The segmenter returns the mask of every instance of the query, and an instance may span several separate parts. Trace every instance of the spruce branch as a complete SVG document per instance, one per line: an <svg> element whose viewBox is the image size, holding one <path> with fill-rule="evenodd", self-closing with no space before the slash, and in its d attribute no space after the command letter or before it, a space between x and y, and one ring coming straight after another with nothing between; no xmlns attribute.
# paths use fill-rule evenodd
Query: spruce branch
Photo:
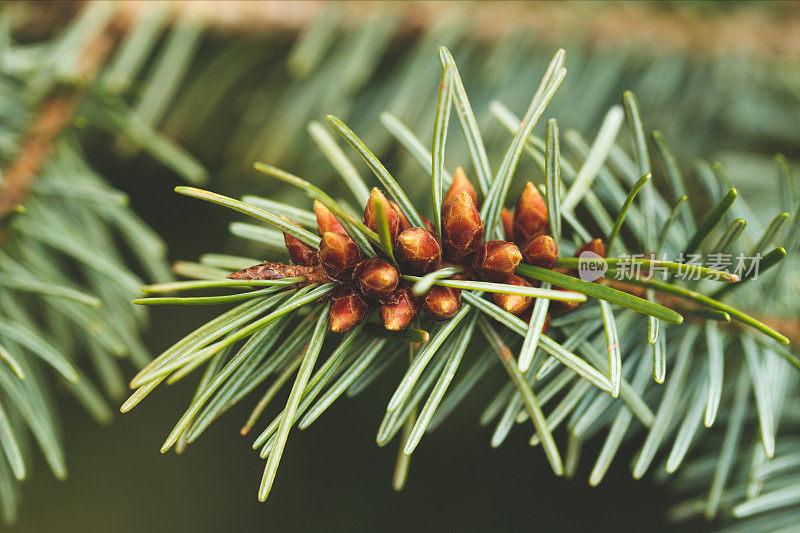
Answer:
<svg viewBox="0 0 800 533"><path fill-rule="evenodd" d="M291 255L304 264L279 269L268 262L227 275L258 284L308 269L301 282L216 297L175 297L167 301L188 304L249 299L171 346L131 382L137 389L122 409L130 409L164 379L181 378L209 359L224 365L200 385L191 405L165 442L164 451L179 442L192 442L221 411L274 378L242 431L253 429L280 388L297 372L288 402L252 443L267 463L258 498L269 496L291 427L305 428L347 390L355 396L392 362L395 355L375 354L376 346L396 346L400 354L408 341L419 344L404 375L391 396L376 436L381 447L400 435L400 451L393 486L403 486L410 457L427 431L435 429L492 367L488 361L498 357L509 378L480 417L483 424L499 419L490 444L498 447L517 425L529 418L534 424L530 445L541 445L555 474L574 473L582 445L599 432L606 435L588 481L600 483L626 441L644 429L647 434L633 467L634 478L644 477L661 450L673 444L666 468L674 473L700 437L698 423L725 431L705 511L713 519L726 500L736 440L745 424L750 388L754 382L763 443L773 449L775 412L770 412L753 350L768 352L771 367L780 368L787 338L752 316L761 311L748 288L765 284L710 267L700 267L697 282L676 279L687 266L681 252L720 253L744 248L744 225L731 217L749 211L720 170L706 181L712 198L723 197L703 220L686 223L670 205L685 203L685 189L674 187L680 198L664 196L652 183L664 176L651 170L649 148L633 94L623 95L627 124L620 107L613 107L592 146L573 133L574 158L559 152L557 123L549 121L547 142L532 134L534 124L565 77L563 50L554 56L521 122L499 103L491 106L513 137L490 183L472 188L461 169L451 174L444 167L447 96L452 89L461 109L471 109L448 51L440 50L444 70L431 150L390 114L381 120L411 151L431 180L437 224L427 222L417 204L371 150L343 121L329 116L329 123L377 178L394 202L373 191L366 200L363 222L321 188L270 165L256 163L256 169L298 187L313 201L320 238L304 239L319 255ZM593 284L576 276L582 252L603 258L607 249L595 233L612 236L619 249L663 252L673 259L657 260L649 254L631 264L664 269L665 282L637 273L623 284L610 279L624 262L621 256L608 258L606 277ZM191 195L232 208L299 239L298 229L255 205L283 213L296 212L311 227L311 213L250 196L243 202L196 190ZM524 152L544 171L544 200L534 184L527 184L513 212L506 208L511 182ZM339 148L312 126L313 136L325 140L323 152L360 202L369 187ZM162 289L224 287L226 259L206 254L205 264L182 272L216 280L167 286ZM279 319L293 325L279 350L266 354L256 349ZM763 248L785 238L778 223L755 247L775 267L787 255L783 247L768 253ZM389 300L375 295L372 274L379 271L382 279L410 283ZM473 120L459 120L474 162L485 161ZM323 354L326 323L332 332L346 331L339 347L314 371L314 361ZM617 143L623 126L632 133L635 150L632 158ZM564 425L569 436L565 462L554 431ZM325 272L328 283L315 287L311 270ZM394 330L407 328L415 319L421 323L400 340ZM751 366L725 357L733 347ZM751 329L719 327L720 321L741 323ZM475 332L479 330L494 353L487 353ZM464 359L476 359L467 372L460 371ZM659 136L659 155L670 154ZM548 413L542 409L552 400L559 401ZM743 285L736 292L718 287ZM379 308L381 323L369 310Z"/></svg>
<svg viewBox="0 0 800 533"><path fill-rule="evenodd" d="M737 318L749 317L790 338L796 306L792 301L793 290L775 290L792 284L784 282L792 270L797 232L796 221L789 229L779 216L772 235L761 231L760 222L751 216L764 210L762 184L758 183L758 193L740 194L733 204L722 210L717 229L700 237L699 246L707 253L728 249L771 253L777 267L764 281L737 283L703 283L675 286L684 295L695 291L742 313L737 317L714 306L705 307L664 292L654 292L656 287L645 276L636 280L643 287L611 285L615 288L685 316L684 324L671 326L651 320L644 331L633 313L611 306L611 316L605 304L596 304L591 297L582 309L551 320L552 337L569 352L584 358L601 373L607 375L612 391L618 390L622 404L592 387L538 349L538 335L550 310L550 301L539 297L530 312L541 322L530 319L522 336L519 332L503 339L515 350L524 342L518 365L541 407L554 400L559 402L545 420L551 426L565 425L569 436L564 465L566 473L575 471L578 450L585 448L584 441L598 432L612 428L592 477L592 483L600 482L603 473L612 463L628 430L639 426L669 428L666 435L649 440L647 454L656 457L676 439L668 462L669 471L676 471L684 459L691 462L701 446L712 452L703 464L720 464L713 472L701 469L699 479L714 479L713 505L691 501L691 509L699 508L711 516L716 508L724 514L730 510L729 503L741 497L755 498L764 479L749 482L746 489L739 493L740 479L725 475L729 453L723 461L715 461L718 449L706 430L697 431L710 399L715 403L719 399L719 416L714 419L715 426L726 432L726 441L731 441L726 414L731 412L733 395L726 393L728 383L742 384L741 372L750 372L759 415L758 425L765 449L774 438L778 407L771 411L766 400L765 387L783 401L793 388L791 383L775 388L775 376L788 370L780 366L780 357L797 360L790 351L756 332L752 338L769 371L760 374L761 362L748 339L753 330L741 327ZM636 110L638 106L629 94L622 103L628 112L628 124L621 126L617 140L608 147L587 143L575 129L566 129L563 135L563 154L553 147L560 140L554 122L549 123L547 141L534 136L526 137L522 151L542 170L546 185L543 189L550 215L548 223L552 237L562 251L562 261L581 243L596 235L609 236L619 226L613 245L620 251L666 251L676 257L702 225L693 215L686 198L691 195L694 213L704 213L696 198L697 182L705 188L704 195L717 200L733 187L720 165L709 162L697 165L699 181L689 180L687 186L665 137L681 142L673 148L681 160L699 151L716 152L731 138L720 131L755 131L753 124L760 123L759 133L784 143L796 137L794 125L786 121L788 114L774 111L784 108L788 97L785 80L775 84L774 70L753 62L737 61L733 85L737 88L730 91L714 83L719 76L714 64L704 63L703 54L694 54L679 68L658 69L665 64L656 60L643 66L636 53L619 53L603 56L605 62L619 65L626 83L631 83L642 100L648 127L657 124L667 132L666 136L654 131L648 137ZM389 133L361 117L371 117L370 113L352 113L341 118L367 143L372 156L391 170L393 180L407 186L405 193L413 208L421 215L424 204L417 206L415 200L421 196L408 176L420 172L415 169L389 167L389 136L396 136L429 175L438 174L444 187L449 186L456 174L448 171L445 165L436 171L431 155L436 149L419 141L413 132L418 131L423 139L433 139L422 125L430 119L423 106L427 100L418 95L436 92L428 90L440 79L439 64L425 60L433 48L425 34L412 36L417 48L403 45L402 51L409 59L382 70L386 83L365 83L378 65L387 66L380 59L393 30L378 18L360 22L354 17L337 18L320 16L311 26L304 20L297 24L305 28L293 56L291 71L300 79L309 76L312 81L286 84L287 90L273 100L281 102L277 114L260 93L260 78L249 75L260 56L243 42L220 46L215 52L214 61L198 63L196 68L176 70L169 81L170 91L152 90L148 108L168 109L166 103L175 98L177 105L163 119L165 129L184 139L195 136L208 146L235 146L235 160L231 167L257 159L266 138L278 140L269 144L271 156L267 160L294 170L297 174L312 176L317 190L329 193L328 209L339 209L336 216L363 254L371 257L387 252L383 226L373 237L345 201L340 201L324 183L325 175L314 168L302 134L305 117L319 120L322 112L340 108L363 109L372 104L389 109L381 118ZM479 191L484 195L490 189L492 172L488 167L486 150L502 155L505 143L498 131L485 128L479 133L472 109L483 111L491 98L501 98L513 108L522 107L521 92L532 84L522 69L514 70L514 75L523 78L510 89L500 82L505 80L495 68L477 82L471 74L478 65L534 64L543 52L515 36L512 48L516 53L503 52L503 45L469 54L468 62L460 61L460 74L448 50L439 50L439 59L444 70L450 64L454 70L454 94L459 122L465 133L467 151L455 143L447 145L447 159L463 163L472 161ZM247 358L249 370L236 373L198 418L198 422L178 439L178 450L192 441L223 411L259 385L279 366L281 376L292 377L294 370L281 359L259 368L256 358ZM583 84L598 89L581 100L582 105L573 105L574 99L568 98L566 107L556 98L553 108L561 123L591 134L612 98L602 90L610 85L606 77L609 69L590 69L597 62L589 61L586 67L573 68L571 79L581 79ZM168 40L178 44L156 50L156 38L144 39L139 47L127 47L126 62L117 70L127 82L109 86L118 104L124 99L133 102L136 109L140 109L138 92L125 90L139 74L146 80L156 78L143 60L155 51L158 58L154 65L163 64L162 55L174 58L179 54L188 65L195 53L183 37ZM417 405L431 389L440 395L439 383L450 383L441 370L456 364L455 360L441 358L436 353L409 396L417 402L408 402L387 424L382 434L384 439L403 433L402 450L417 421ZM191 165L178 164L172 145L153 133L161 119L143 120L134 113L117 111L110 116L128 139L135 140L175 168L182 168L187 176L196 175ZM245 121L236 116L237 130L233 138L217 142L209 128L203 128L203 122L223 103L229 116L225 87L230 87L238 81L243 87L248 79L253 101L247 107ZM708 395L710 365L703 344L707 336L691 337L688 329L709 320L730 322L732 317L734 327L721 326L720 331L728 355L723 362L723 394ZM521 391L510 384L499 392L487 411L501 417L492 439L492 445L500 445L519 420L531 416L524 408ZM433 429L460 401L476 380L492 370L492 358L480 359L454 377L427 427ZM178 369L170 379L180 379L210 360L200 388L204 389L230 356L223 344L212 342L213 349L200 348L195 357L177 358L169 368ZM207 254L199 263L179 263L175 271L204 279L219 280L232 270L244 269L258 261ZM320 136L318 124L315 141L324 144L327 157L334 157L333 168L350 179L348 186L355 194L357 205L364 206L369 190L354 166L328 133L327 140ZM234 223L230 229L236 235L265 246L271 253L284 251L285 239L281 232L263 227L257 221L253 224ZM280 202L280 190L270 200L248 197L244 202L278 216L286 216L308 229L315 228L315 214L308 210L298 210ZM173 26L165 25L167 14L160 18L142 17L133 24L139 34L150 26L149 36L157 36L163 29L168 33L184 28L179 34L191 41L199 35L188 22ZM681 85L683 79L693 79L708 86L712 101L699 99L696 105L671 96L662 88ZM395 358L381 356L363 365L363 375L348 374L354 392L361 390ZM375 317L368 317L361 333L394 338L378 339L387 342L415 340L426 341L426 331L400 339L387 333ZM578 174L593 187L575 191L574 196L583 195L574 212L567 210L560 214L560 198L565 198ZM780 179L783 194L782 211L795 215L797 203L791 177L784 169ZM675 397L681 399L675 407L667 407L654 419L655 404L664 394L665 403L674 377L680 377L684 371L687 375L685 381L677 380ZM513 133L521 122L510 118L501 104L495 103L489 107ZM779 493L753 505L754 510L770 509L771 502L791 501L791 494ZM716 129L710 135L708 109L731 109L726 116L714 122ZM642 184L641 198L632 199L631 190L647 171L651 171L651 183ZM665 194L654 194L652 207L642 210L640 204L656 183ZM620 347L621 376L611 369L619 362L611 347L615 329ZM675 348L689 353L687 367L671 366L677 360ZM396 485L406 476L407 459L398 461ZM319 193L285 174L281 175L313 197ZM442 354L451 347L459 331L454 331L443 343ZM504 201L487 207L502 220ZM653 248L653 220L646 226L644 222L653 218L661 225ZM303 320L315 310L300 308L293 320ZM209 93L208 79L225 79L224 83ZM636 478L646 474L649 465L640 461L635 472ZM424 294L446 277L431 276ZM633 139L637 149L628 156L625 139ZM241 146L251 146L250 155L241 159ZM514 285L516 294L505 294L507 303L520 292L519 285ZM649 153L644 140L653 140L655 150ZM466 97L461 72L470 91L471 102ZM748 366L736 365L740 354L747 360ZM714 375L719 376L719 358L715 358ZM437 43L447 39L445 33L435 35ZM744 430L756 427L748 417ZM660 79L657 90L647 80ZM761 235L778 242L758 242ZM280 177L275 166L266 174ZM338 31L344 32L345 39L333 39ZM622 207L630 196L632 201L627 211ZM787 254L786 260L781 257L781 243ZM748 514L750 507L745 505L739 513ZM754 459L752 472L762 472L756 464ZM192 288L191 282L175 288ZM484 38L477 34L466 41ZM424 325L434 336L437 330ZM652 157L653 169L645 163ZM731 491L727 491L728 480L732 480ZM721 35L725 32L711 32L707 35ZM654 382L664 380L666 388ZM177 80L185 76L183 87ZM497 43L508 44L510 37ZM743 220L749 222L749 228L744 228ZM251 362L258 371L252 374ZM229 131L222 128L211 128L216 131ZM469 359L472 355L469 351L463 358ZM214 31L214 21L207 29ZM252 280L254 287L262 280ZM758 110L752 105L758 100ZM790 41L782 39L782 46Z"/></svg>

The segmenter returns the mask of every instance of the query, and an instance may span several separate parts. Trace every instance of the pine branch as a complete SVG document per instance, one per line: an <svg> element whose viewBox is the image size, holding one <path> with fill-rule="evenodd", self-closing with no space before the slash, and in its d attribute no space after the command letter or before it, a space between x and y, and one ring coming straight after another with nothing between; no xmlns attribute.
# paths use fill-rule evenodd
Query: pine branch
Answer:
<svg viewBox="0 0 800 533"><path fill-rule="evenodd" d="M289 208L251 196L245 203L198 190L191 195L218 203L285 231L286 246L293 260L308 269L322 269L331 282L310 292L314 276L291 286L246 293L249 300L195 331L167 350L131 383L138 388L123 408L130 409L164 379L179 379L239 341L245 342L211 381L204 381L165 446L195 439L194 424L205 429L217 410L203 411L205 401L227 406L278 374L245 427L251 428L280 388L304 361L286 407L266 427L252 444L268 462L259 497L264 500L272 488L285 441L294 423L307 428L347 387L354 395L385 368L364 342L350 354L334 351L314 375L298 347L308 342L316 359L326 317L333 333L349 330L347 346L366 332L380 335L380 325L369 310L378 309L387 343L424 341L390 399L376 438L381 447L400 434L406 458L418 447L425 432L437 426L491 366L480 360L461 381L455 380L467 345L476 345L475 324L501 360L509 378L481 416L481 424L500 416L491 444L498 447L518 422L534 420L533 447L541 443L555 473L576 471L576 449L598 432L607 434L588 482L600 484L627 439L634 438L641 424L647 432L633 475L643 477L662 446L674 436L667 469L676 471L699 436L697 424L724 428L725 444L720 448L705 514L712 519L726 504L728 481L752 381L755 387L764 446L774 441L774 426L755 350L768 352L771 366L798 359L779 343L788 339L740 308L762 312L765 308L747 292L755 281L703 266L699 271L718 280L681 281L674 278L687 266L677 257L688 248L710 254L742 249L743 222L738 217L749 210L720 171L706 178L710 198L719 198L722 190L731 190L703 220L684 222L669 205L679 199L666 197L653 187L646 138L633 94L623 96L636 151L631 158L615 141L622 124L622 110L614 106L592 147L570 134L578 156L570 159L559 153L556 122L549 122L547 143L530 133L564 77L562 50L550 63L522 122L499 103L492 108L514 134L491 184L485 188L481 212L478 193L459 169L450 175L444 168L445 117L454 64L444 61L442 90L431 151L394 117L384 121L431 176L434 209L443 209L431 224L377 155L340 119L328 118L332 127L369 168L396 204L375 188L366 202L363 223L342 203L308 181L263 163L255 168L299 188L320 205L314 205L320 238L299 241L300 232L251 204L289 212ZM584 282L574 272L583 251L606 255L601 238L575 247L599 226L625 250L661 250L675 260L640 259L632 263L665 269L665 282L634 274L625 284ZM506 209L510 184L524 152L545 172L547 204L532 183L527 184L512 213ZM297 326L275 353L251 355L252 343L279 319L298 325L316 321L315 333ZM324 152L335 168L344 170L347 186L361 202L368 186L328 141ZM271 262L234 272L229 277L257 282L281 277ZM460 121L472 161L483 161L481 136L469 120ZM758 240L767 271L786 257L786 249L761 250L778 232ZM570 434L568 462L563 464L553 431L562 424ZM421 309L422 335L399 340L394 330L407 327ZM222 302L242 298L235 296L173 298L174 303ZM222 277L226 272L196 265L197 276ZM540 321L559 306L561 313L542 334ZM719 322L737 322L771 337L753 333L752 329L717 328ZM725 355L734 351L742 354L751 366L729 362ZM743 285L739 290L714 291L718 284ZM325 309L312 301L331 290ZM553 397L561 400L548 414L541 409ZM625 259L612 256L605 265L619 268ZM724 302L705 295L709 290L726 297ZM279 233L269 239L275 249L281 246ZM549 284L538 289L529 286L534 279ZM549 191L564 182L565 195ZM654 229L668 220L657 241ZM732 381L737 384L731 396L724 387ZM224 264L215 256L206 256L206 262ZM484 349L475 349L477 358L488 358ZM443 253L451 264L439 269ZM298 211L310 226L310 212ZM413 282L413 289L397 286L403 281ZM520 361L512 355L521 342ZM661 155L670 153L661 138ZM549 306L532 306L534 297ZM462 109L472 108L463 94ZM490 240L497 232L508 240ZM693 317L682 325L684 311ZM225 382L226 392L215 392Z"/></svg>

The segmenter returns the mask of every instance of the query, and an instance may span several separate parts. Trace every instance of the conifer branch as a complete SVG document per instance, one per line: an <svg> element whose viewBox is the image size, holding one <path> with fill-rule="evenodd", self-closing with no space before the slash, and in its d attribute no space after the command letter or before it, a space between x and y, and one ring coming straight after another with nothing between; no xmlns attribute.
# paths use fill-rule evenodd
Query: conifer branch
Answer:
<svg viewBox="0 0 800 533"><path fill-rule="evenodd" d="M2 181L0 181L0 221L16 206L23 204L42 166L52 154L54 142L60 133L70 124L76 109L89 85L105 61L111 51L114 41L114 36L110 29L99 33L81 52L79 65L72 87L61 86L54 89L52 94L46 97L37 110L35 118L19 147L17 156L2 171ZM5 231L0 227L0 241Z"/></svg>

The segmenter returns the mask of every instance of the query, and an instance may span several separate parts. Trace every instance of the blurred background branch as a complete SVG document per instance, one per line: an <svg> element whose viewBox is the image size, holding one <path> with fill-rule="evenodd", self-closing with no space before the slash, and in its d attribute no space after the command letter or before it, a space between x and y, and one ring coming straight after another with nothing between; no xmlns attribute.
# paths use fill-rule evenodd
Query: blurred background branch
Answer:
<svg viewBox="0 0 800 533"><path fill-rule="evenodd" d="M761 2L689 2L679 3L635 2L538 2L533 6L518 2L471 2L469 6L458 6L459 2L336 2L344 11L343 26L356 27L378 12L387 10L392 13L402 32L419 33L462 10L469 13L471 21L468 31L472 39L492 42L511 32L522 29L536 33L539 38L557 44L578 34L594 46L602 48L636 43L659 47L662 51L689 50L702 54L728 54L740 52L793 59L800 53L800 8L795 2L781 2L766 6ZM215 32L237 36L249 33L259 35L275 31L300 32L334 2L298 1L294 2L256 2L241 0L226 1L224 10L214 2L172 1L173 21L184 16L196 18ZM49 20L57 24L59 12L78 9L82 1L74 1L70 7L63 2L42 2L26 8L38 13L31 20ZM118 22L124 26L132 24L141 11L158 0L124 0L119 3Z"/></svg>

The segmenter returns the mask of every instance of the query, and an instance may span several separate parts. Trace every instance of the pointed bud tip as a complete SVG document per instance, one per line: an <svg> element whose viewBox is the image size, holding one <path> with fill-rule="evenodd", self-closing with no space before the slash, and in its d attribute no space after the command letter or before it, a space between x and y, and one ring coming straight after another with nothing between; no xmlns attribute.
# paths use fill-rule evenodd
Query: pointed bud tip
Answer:
<svg viewBox="0 0 800 533"><path fill-rule="evenodd" d="M387 199L380 189L376 187L371 190L369 198L366 204L363 219L364 224L373 231L378 231L376 218L377 214L376 212L375 203L379 202L383 207L388 223L390 238L393 243L400 232L402 221L399 213L394 204Z"/></svg>
<svg viewBox="0 0 800 533"><path fill-rule="evenodd" d="M473 202L477 207L478 203L478 196L476 190L466 175L463 169L459 165L453 175L453 180L443 199L442 208L445 209L451 204L460 193L465 192L472 198Z"/></svg>
<svg viewBox="0 0 800 533"><path fill-rule="evenodd" d="M548 215L547 206L537 188L530 181L528 181L519 198L515 209L514 216L513 232L516 240L519 242L526 242L547 232L548 226Z"/></svg>
<svg viewBox="0 0 800 533"><path fill-rule="evenodd" d="M471 196L465 191L461 191L444 211L442 225L442 234L447 258L457 263L477 250L482 240L484 228L479 212Z"/></svg>
<svg viewBox="0 0 800 533"><path fill-rule="evenodd" d="M333 214L322 202L315 200L313 206L317 221L320 236L327 232L342 233L342 234L346 233L340 222L336 218Z"/></svg>

